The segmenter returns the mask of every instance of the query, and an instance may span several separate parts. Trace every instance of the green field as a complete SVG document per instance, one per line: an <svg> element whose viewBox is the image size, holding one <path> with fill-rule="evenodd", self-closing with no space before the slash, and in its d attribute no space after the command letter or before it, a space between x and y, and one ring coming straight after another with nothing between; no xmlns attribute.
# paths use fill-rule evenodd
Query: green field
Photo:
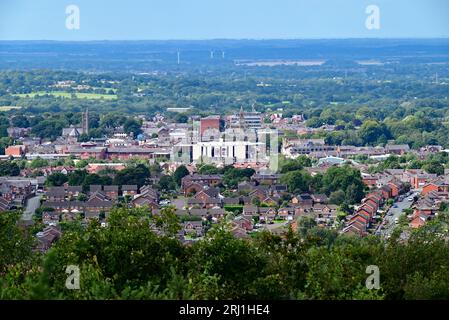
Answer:
<svg viewBox="0 0 449 320"><path fill-rule="evenodd" d="M0 112L5 112L15 109L21 109L21 107L17 106L0 106Z"/></svg>
<svg viewBox="0 0 449 320"><path fill-rule="evenodd" d="M60 91L42 92L34 92L27 94L16 94L14 95L23 98L33 98L37 96L42 96L47 94L55 97L72 98L72 93L66 92ZM85 93L73 93L78 99L86 99L91 100L100 99L109 100L113 100L117 99L117 95L113 94L107 94Z"/></svg>

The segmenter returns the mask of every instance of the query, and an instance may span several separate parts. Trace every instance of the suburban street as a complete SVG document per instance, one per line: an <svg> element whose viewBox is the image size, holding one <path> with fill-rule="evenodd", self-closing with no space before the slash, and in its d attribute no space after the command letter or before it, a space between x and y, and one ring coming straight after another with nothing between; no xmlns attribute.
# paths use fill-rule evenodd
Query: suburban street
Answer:
<svg viewBox="0 0 449 320"><path fill-rule="evenodd" d="M43 195L37 195L27 200L26 208L24 211L22 215L22 220L25 221L31 221L36 209L39 208L40 204L40 200L42 196Z"/></svg>
<svg viewBox="0 0 449 320"><path fill-rule="evenodd" d="M387 238L391 235L396 226L395 219L400 217L402 214L404 209L408 209L413 205L414 201L407 200L416 196L419 192L413 192L411 195L407 196L406 195L402 201L395 202L393 206L389 210L386 215L383 221L376 232L376 233L380 233L381 236ZM381 226L385 226L383 230Z"/></svg>

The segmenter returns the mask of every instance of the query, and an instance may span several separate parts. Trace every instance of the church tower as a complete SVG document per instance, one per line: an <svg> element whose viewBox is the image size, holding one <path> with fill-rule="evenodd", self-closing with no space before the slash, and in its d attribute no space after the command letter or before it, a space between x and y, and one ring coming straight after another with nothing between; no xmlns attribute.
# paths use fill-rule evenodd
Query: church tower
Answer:
<svg viewBox="0 0 449 320"><path fill-rule="evenodd" d="M245 118L244 113L243 107L242 105L240 110L239 117L239 125L240 129L244 130L246 126Z"/></svg>
<svg viewBox="0 0 449 320"><path fill-rule="evenodd" d="M89 128L89 117L88 108L86 108L86 110L82 115L82 130L84 134L88 134Z"/></svg>

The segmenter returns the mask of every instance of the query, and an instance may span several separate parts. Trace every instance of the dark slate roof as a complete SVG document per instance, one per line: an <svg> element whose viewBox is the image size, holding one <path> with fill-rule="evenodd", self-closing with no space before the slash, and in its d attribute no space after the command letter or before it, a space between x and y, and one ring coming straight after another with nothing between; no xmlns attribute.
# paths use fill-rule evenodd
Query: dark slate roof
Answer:
<svg viewBox="0 0 449 320"><path fill-rule="evenodd" d="M68 186L67 189L68 192L82 192L82 186Z"/></svg>
<svg viewBox="0 0 449 320"><path fill-rule="evenodd" d="M59 197L64 198L65 196L65 191L64 187L49 187L46 193L47 196L52 197Z"/></svg>
<svg viewBox="0 0 449 320"><path fill-rule="evenodd" d="M240 201L240 198L224 198L223 201L224 204L227 205L231 205L235 204L238 205Z"/></svg>
<svg viewBox="0 0 449 320"><path fill-rule="evenodd" d="M118 186L116 185L111 185L109 186L107 185L103 187L103 190L106 192L111 192L109 191L118 192Z"/></svg>
<svg viewBox="0 0 449 320"><path fill-rule="evenodd" d="M122 191L137 191L138 188L137 185L122 185L122 188L121 186Z"/></svg>
<svg viewBox="0 0 449 320"><path fill-rule="evenodd" d="M95 192L101 190L102 190L102 185L90 185L90 192Z"/></svg>

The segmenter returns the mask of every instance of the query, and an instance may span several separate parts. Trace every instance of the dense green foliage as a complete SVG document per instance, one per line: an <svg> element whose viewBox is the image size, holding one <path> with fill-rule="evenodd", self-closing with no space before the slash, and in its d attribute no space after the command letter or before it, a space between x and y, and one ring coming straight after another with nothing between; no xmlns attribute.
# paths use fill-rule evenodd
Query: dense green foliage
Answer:
<svg viewBox="0 0 449 320"><path fill-rule="evenodd" d="M376 237L358 238L338 235L333 231L322 229L305 220L298 223L298 233L289 230L283 238L263 231L249 241L232 237L225 224L215 225L208 233L205 240L201 240L190 246L184 246L172 236L179 230L177 219L170 209L166 209L157 217L151 217L145 209L116 209L110 216L108 227L104 228L94 221L86 228L81 227L77 221L63 224L64 235L46 254L40 255L32 254L29 233L15 226L19 215L12 213L5 213L0 216L0 299L234 299L241 298L264 299L418 299L449 298L449 289L446 269L449 262L449 245L441 235L447 234L449 220L447 215L442 214L436 220L417 231L413 231L408 242L400 241L396 233L386 244ZM79 265L81 272L80 290L68 290L64 287L67 276L65 272L66 265ZM380 290L368 290L365 286L366 268L371 265L379 266L380 273ZM158 237L149 227L149 223L155 223L165 232Z"/></svg>
<svg viewBox="0 0 449 320"><path fill-rule="evenodd" d="M148 183L148 180L151 176L150 168L146 165L142 164L134 164L130 163L126 168L117 172L112 171L110 172L101 172L98 174L93 173L89 174L85 169L79 169L71 172L66 175L58 172L50 174L47 178L46 182L47 186L60 186L67 182L71 186L83 186L83 190L88 190L90 185L136 185L140 187Z"/></svg>
<svg viewBox="0 0 449 320"><path fill-rule="evenodd" d="M281 165L281 172L285 172L281 178L281 182L288 186L289 191L295 194L313 192L318 193L323 193L330 197L331 202L337 204L343 204L341 203L352 204L359 203L364 196L365 186L363 183L360 171L347 165L340 167L331 167L323 174L318 174L313 177L306 171L301 169L292 171L286 170L284 166L292 168L292 162L288 161Z"/></svg>
<svg viewBox="0 0 449 320"><path fill-rule="evenodd" d="M0 161L0 176L18 176L20 173L20 168L17 164L16 162L10 161Z"/></svg>
<svg viewBox="0 0 449 320"><path fill-rule="evenodd" d="M146 166L142 164L138 164L135 166L131 166L124 169L116 173L114 180L114 184L119 185L136 185L140 187L147 184L148 180L151 176L150 169Z"/></svg>
<svg viewBox="0 0 449 320"><path fill-rule="evenodd" d="M177 184L179 187L181 184L181 182L182 178L190 174L187 168L183 165L182 165L178 167L173 174L173 178L174 180Z"/></svg>
<svg viewBox="0 0 449 320"><path fill-rule="evenodd" d="M424 159L421 160L417 158L417 156L413 154L409 154L402 156L391 155L387 159L376 165L372 165L370 168L370 171L375 172L381 172L387 169L422 169L429 173L440 175L444 175L444 170L449 164L449 155L445 152L438 152L440 153L431 154Z"/></svg>
<svg viewBox="0 0 449 320"><path fill-rule="evenodd" d="M448 117L449 109L447 81L443 81L446 70L438 65L418 64L411 66L407 64L395 66L394 72L387 66L366 67L351 65L354 71L344 79L340 77L349 69L347 65L329 63L319 67L309 67L235 68L227 64L228 71L214 68L206 73L171 73L155 76L142 75L81 73L57 71L0 71L0 106L21 106L6 112L12 116L0 116L0 137L7 137L6 129L9 125L20 126L31 126L33 135L53 139L60 135L62 128L80 123L80 112L87 108L91 111L89 137L81 137L82 140L99 137L111 132L114 127L123 126L125 131L136 135L141 132L140 122L128 116L137 113L149 116L161 113L174 122L187 122L190 115L227 114L235 112L242 106L254 105L258 111L270 113L281 109L284 116L303 114L309 126L318 128L324 124L335 126L335 131L320 130L312 136L325 138L328 143L340 145L372 145L385 144L390 138L415 148L431 144L438 144L448 147L449 135ZM74 81L92 87L82 91L104 93L114 88L118 100L66 98L48 95L32 97L16 95L47 90L49 86L53 85L58 81ZM192 106L190 110L183 114L168 112L166 108ZM434 83L435 71L440 73L441 83ZM269 86L258 86L259 82L269 83ZM76 91L72 88L63 90Z"/></svg>
<svg viewBox="0 0 449 320"><path fill-rule="evenodd" d="M223 183L226 187L231 189L237 187L239 182L246 181L244 180L249 180L251 176L255 175L255 170L253 169L248 168L242 169L235 168L232 166L228 166L223 169Z"/></svg>

